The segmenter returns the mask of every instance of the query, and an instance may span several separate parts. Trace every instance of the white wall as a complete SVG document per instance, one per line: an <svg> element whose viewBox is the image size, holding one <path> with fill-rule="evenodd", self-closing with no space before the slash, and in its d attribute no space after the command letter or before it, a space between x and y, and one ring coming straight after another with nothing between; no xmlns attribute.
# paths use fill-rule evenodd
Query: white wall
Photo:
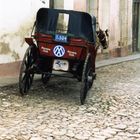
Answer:
<svg viewBox="0 0 140 140"><path fill-rule="evenodd" d="M132 0L128 0L128 10L127 8L128 12L128 45L132 45L132 14L133 16L132 9L133 1Z"/></svg>
<svg viewBox="0 0 140 140"><path fill-rule="evenodd" d="M0 0L0 63L5 63L14 61L18 60L22 60L24 54L27 47L27 46L24 40L24 37L29 36L34 22L35 21L35 17L37 10L41 7L49 7L49 0ZM118 47L118 43L121 41L122 37L125 38L127 37L128 45L132 43L132 0L119 0L85 0L55 0L56 6L59 8L70 9L83 10L83 11L87 10L91 15L94 14L98 17L98 20L102 29L104 29L109 28L110 40L110 44L109 49L111 49L115 47ZM127 7L120 9L120 2L121 2L123 6L123 2L128 2ZM120 25L120 23L124 24L123 22L123 17L125 20L127 15L128 21L125 24L126 29L125 27ZM122 10L122 14L125 13L128 14L123 16L122 16L120 10ZM125 29L125 33L121 32L122 28L123 30ZM42 3L42 1L45 1L45 4ZM88 5L86 5L86 2L88 2ZM99 3L99 8L98 6Z"/></svg>
<svg viewBox="0 0 140 140"><path fill-rule="evenodd" d="M74 0L74 10L86 12L87 8L87 4L86 6L87 0Z"/></svg>
<svg viewBox="0 0 140 140"><path fill-rule="evenodd" d="M32 26L35 20L35 16L37 11L40 7L48 7L49 5L49 0L42 0L45 1L47 3L43 4L41 0L0 0L0 63L5 63L17 60L22 59L23 56L27 46L25 45L24 38L25 36L29 36L32 28Z"/></svg>
<svg viewBox="0 0 140 140"><path fill-rule="evenodd" d="M109 26L110 26L109 30L110 38L109 43L110 41L110 49L111 49L118 46L118 42L120 39L120 24L119 20L120 14L119 16L120 12L119 10L120 10L119 6L120 8L120 0L111 0L110 3L110 22Z"/></svg>
<svg viewBox="0 0 140 140"><path fill-rule="evenodd" d="M74 6L74 0L64 0L64 9L71 10L73 10Z"/></svg>
<svg viewBox="0 0 140 140"><path fill-rule="evenodd" d="M138 29L139 27L138 36L138 49L140 49L140 19L139 17L139 22ZM139 16L140 14L140 7L139 9Z"/></svg>
<svg viewBox="0 0 140 140"><path fill-rule="evenodd" d="M98 17L99 18L98 21L99 22L101 29L105 30L108 29L109 29L110 14L110 0L103 0L105 1L99 0L98 5L99 5L98 10L99 8Z"/></svg>

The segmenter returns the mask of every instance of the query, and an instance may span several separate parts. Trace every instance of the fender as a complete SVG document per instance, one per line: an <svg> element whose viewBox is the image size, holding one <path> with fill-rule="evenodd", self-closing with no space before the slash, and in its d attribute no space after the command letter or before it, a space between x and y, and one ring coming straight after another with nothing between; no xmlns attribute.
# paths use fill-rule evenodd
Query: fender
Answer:
<svg viewBox="0 0 140 140"><path fill-rule="evenodd" d="M34 46L35 45L33 39L34 38L29 37L31 38L25 38L26 43L31 46Z"/></svg>

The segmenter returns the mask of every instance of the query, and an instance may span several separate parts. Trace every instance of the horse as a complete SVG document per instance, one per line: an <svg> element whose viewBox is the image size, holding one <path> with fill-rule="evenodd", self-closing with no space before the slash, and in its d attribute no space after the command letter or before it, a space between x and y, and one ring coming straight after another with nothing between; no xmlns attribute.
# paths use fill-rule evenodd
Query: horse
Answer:
<svg viewBox="0 0 140 140"><path fill-rule="evenodd" d="M96 33L96 46L99 47L100 45L104 48L102 49L107 49L108 47L109 41L109 37L108 30L107 28L104 32L103 30L99 28L98 32L97 30Z"/></svg>
<svg viewBox="0 0 140 140"><path fill-rule="evenodd" d="M104 31L101 29L98 22L96 22L96 18L94 15L92 18L92 24L94 33L95 31L94 40L95 40L97 49L98 49L100 45L101 47L102 45L103 49L107 49L109 44L109 38L108 29L107 29Z"/></svg>

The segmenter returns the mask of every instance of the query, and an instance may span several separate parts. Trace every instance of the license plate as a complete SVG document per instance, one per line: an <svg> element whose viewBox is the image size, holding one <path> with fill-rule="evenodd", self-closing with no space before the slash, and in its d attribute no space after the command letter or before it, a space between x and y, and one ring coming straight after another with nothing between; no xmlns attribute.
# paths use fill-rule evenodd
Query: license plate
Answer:
<svg viewBox="0 0 140 140"><path fill-rule="evenodd" d="M67 60L63 60L55 59L53 65L53 69L56 70L68 71L69 67L69 62Z"/></svg>
<svg viewBox="0 0 140 140"><path fill-rule="evenodd" d="M55 37L55 41L60 42L68 43L67 42L67 36L62 34L56 34Z"/></svg>

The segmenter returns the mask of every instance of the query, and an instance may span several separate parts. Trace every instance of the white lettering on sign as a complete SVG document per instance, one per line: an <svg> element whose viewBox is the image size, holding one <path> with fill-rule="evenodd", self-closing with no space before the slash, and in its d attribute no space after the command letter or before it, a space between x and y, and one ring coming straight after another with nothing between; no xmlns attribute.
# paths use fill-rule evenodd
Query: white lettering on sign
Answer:
<svg viewBox="0 0 140 140"><path fill-rule="evenodd" d="M55 37L55 39L56 41L67 42L67 36L63 35L56 34Z"/></svg>
<svg viewBox="0 0 140 140"><path fill-rule="evenodd" d="M41 49L43 52L48 53L51 49L50 48L46 48L42 46Z"/></svg>
<svg viewBox="0 0 140 140"><path fill-rule="evenodd" d="M69 51L70 50L66 51L69 53L69 56L73 56L73 58L76 54L77 56L77 52Z"/></svg>

